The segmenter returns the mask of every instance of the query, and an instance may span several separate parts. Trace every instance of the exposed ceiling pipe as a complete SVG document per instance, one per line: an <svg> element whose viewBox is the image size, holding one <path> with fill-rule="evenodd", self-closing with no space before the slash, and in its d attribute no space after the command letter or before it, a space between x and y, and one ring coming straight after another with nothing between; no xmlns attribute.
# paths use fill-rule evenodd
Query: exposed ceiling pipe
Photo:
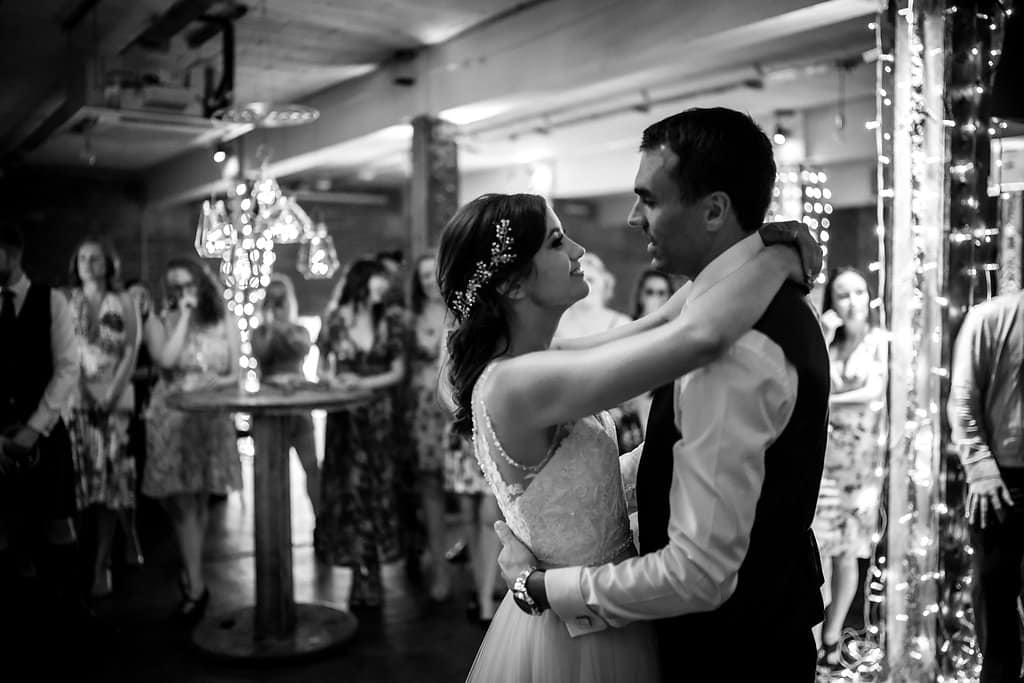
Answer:
<svg viewBox="0 0 1024 683"><path fill-rule="evenodd" d="M192 22L200 19L217 0L178 0L158 19L154 22L126 48L134 44L150 49L164 51L169 49L170 40Z"/></svg>
<svg viewBox="0 0 1024 683"><path fill-rule="evenodd" d="M211 29L220 32L222 39L222 66L220 82L214 91L211 87L211 83L207 81L203 100L204 116L208 118L216 111L229 106L233 103L234 95L235 71L235 36L234 19L225 17L205 15L199 19L207 25L189 35L188 42L191 48L197 47L207 40Z"/></svg>
<svg viewBox="0 0 1024 683"><path fill-rule="evenodd" d="M756 64L746 73L726 82L652 98L646 89L642 91L639 103L632 97L625 103L582 114L566 115L574 109L579 110L581 106L525 116L517 119L495 122L491 125L471 126L463 129L462 135L472 138L500 134L514 137L541 130L548 132L555 128L569 127L636 111L646 112L655 107L741 89L762 90L767 82L786 81L824 71L841 68L848 69L857 64L872 61L871 53L859 53L853 56L847 55L841 58L789 66L769 68Z"/></svg>

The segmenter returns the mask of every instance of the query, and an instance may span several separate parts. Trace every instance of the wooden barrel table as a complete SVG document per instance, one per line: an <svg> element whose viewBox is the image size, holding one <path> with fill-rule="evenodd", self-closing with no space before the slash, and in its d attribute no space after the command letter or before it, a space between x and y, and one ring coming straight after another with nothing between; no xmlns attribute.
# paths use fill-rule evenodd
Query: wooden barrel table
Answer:
<svg viewBox="0 0 1024 683"><path fill-rule="evenodd" d="M288 417L313 410L340 411L370 401L371 392L342 391L318 384L304 382L296 385L280 387L265 383L257 393L243 393L235 386L180 393L168 398L172 407L189 412L239 412L252 414L252 429L255 445L254 468L254 515L256 604L204 619L193 633L193 643L204 652L233 659L275 659L314 654L341 644L354 636L359 623L352 614L327 605L295 603L294 596L291 526L289 444L286 438Z"/></svg>

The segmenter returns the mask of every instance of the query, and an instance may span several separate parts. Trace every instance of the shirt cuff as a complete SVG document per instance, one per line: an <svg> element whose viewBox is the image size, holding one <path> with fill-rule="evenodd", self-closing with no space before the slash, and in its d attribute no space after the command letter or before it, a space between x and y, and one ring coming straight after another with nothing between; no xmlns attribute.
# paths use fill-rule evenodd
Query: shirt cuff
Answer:
<svg viewBox="0 0 1024 683"><path fill-rule="evenodd" d="M551 609L565 624L570 637L576 637L608 629L608 624L586 605L581 589L582 567L568 567L548 570L544 571L545 591Z"/></svg>
<svg viewBox="0 0 1024 683"><path fill-rule="evenodd" d="M993 456L989 455L988 457L983 457L964 465L967 482L970 483L985 479L991 479L1001 477L997 462Z"/></svg>
<svg viewBox="0 0 1024 683"><path fill-rule="evenodd" d="M27 422L27 426L33 429L41 435L45 437L49 436L59 417L59 411L53 411L46 407L40 406Z"/></svg>

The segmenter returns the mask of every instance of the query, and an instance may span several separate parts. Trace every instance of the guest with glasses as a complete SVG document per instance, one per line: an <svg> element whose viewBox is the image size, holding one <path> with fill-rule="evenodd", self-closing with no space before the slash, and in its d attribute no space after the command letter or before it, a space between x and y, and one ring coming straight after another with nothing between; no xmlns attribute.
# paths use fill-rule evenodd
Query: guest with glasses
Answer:
<svg viewBox="0 0 1024 683"><path fill-rule="evenodd" d="M172 407L167 400L172 393L205 389L235 381L240 342L236 321L227 311L214 279L201 264L187 258L169 261L164 274L165 300L160 316L150 315L145 327L145 340L155 361L161 369L161 377L152 394L147 417L147 464L143 479L143 493L160 501L171 518L183 563L180 585L182 597L175 616L183 626L194 626L202 617L210 598L202 570L202 554L208 519L208 497L241 488L241 468L233 423L227 414L183 412Z"/></svg>

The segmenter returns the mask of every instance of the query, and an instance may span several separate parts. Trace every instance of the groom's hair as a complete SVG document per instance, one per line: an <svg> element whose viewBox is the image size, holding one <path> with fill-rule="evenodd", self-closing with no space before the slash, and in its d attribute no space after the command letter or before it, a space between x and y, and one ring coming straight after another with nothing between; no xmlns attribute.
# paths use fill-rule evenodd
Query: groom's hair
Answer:
<svg viewBox="0 0 1024 683"><path fill-rule="evenodd" d="M776 173L772 144L764 132L748 114L725 108L692 108L659 121L644 130L640 150L646 152L666 145L678 158L678 164L671 172L678 184L683 202L691 203L715 191L725 192L730 198L739 223L745 231L754 231L760 227L770 204Z"/></svg>

